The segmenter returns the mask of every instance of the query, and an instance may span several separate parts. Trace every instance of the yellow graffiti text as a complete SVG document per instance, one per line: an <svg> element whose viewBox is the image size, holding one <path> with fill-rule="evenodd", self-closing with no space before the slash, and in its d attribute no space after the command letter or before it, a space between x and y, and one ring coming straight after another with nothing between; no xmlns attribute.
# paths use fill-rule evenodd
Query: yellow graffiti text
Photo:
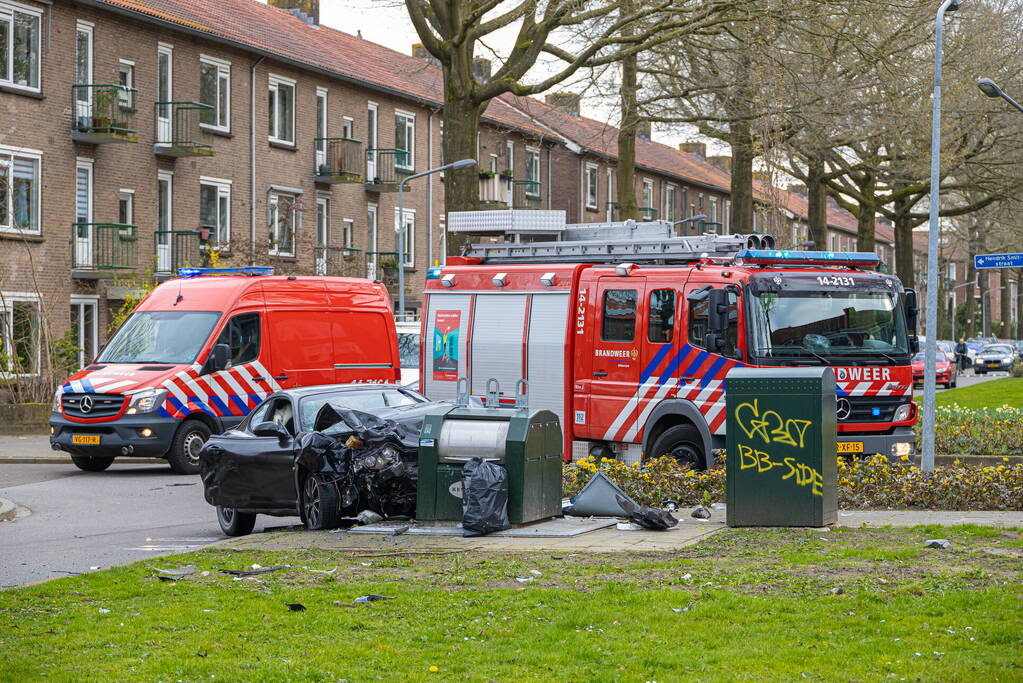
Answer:
<svg viewBox="0 0 1023 683"><path fill-rule="evenodd" d="M768 410L761 413L759 405L759 399L754 399L752 403L742 403L736 407L734 414L736 422L749 439L755 435L766 444L775 443L780 443L800 448L804 448L806 431L812 423L809 419L783 418L775 410Z"/></svg>
<svg viewBox="0 0 1023 683"><path fill-rule="evenodd" d="M799 463L792 457L786 457L780 460L774 460L769 454L746 445L738 444L740 470L755 469L759 473L766 473L780 467L781 481L792 480L796 485L801 487L810 486L812 495L822 496L823 482L822 474L814 468L803 463Z"/></svg>

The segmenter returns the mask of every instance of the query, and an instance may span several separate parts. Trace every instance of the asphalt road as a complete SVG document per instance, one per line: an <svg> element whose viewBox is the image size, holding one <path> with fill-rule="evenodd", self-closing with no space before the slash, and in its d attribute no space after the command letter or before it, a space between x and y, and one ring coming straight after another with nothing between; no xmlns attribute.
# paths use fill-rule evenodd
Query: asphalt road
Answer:
<svg viewBox="0 0 1023 683"><path fill-rule="evenodd" d="M204 501L199 477L173 474L166 465L115 465L101 473L84 473L70 464L0 464L0 495L30 510L13 521L0 522L0 587L45 580L152 557L191 550L224 538L217 522L214 509ZM291 523L291 518L259 517L256 530Z"/></svg>

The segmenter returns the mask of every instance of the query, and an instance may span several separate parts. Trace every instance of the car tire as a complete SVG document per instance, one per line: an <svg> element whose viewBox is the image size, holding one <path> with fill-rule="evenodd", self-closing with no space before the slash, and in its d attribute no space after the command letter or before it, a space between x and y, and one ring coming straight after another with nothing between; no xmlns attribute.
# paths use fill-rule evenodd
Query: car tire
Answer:
<svg viewBox="0 0 1023 683"><path fill-rule="evenodd" d="M242 536L250 534L255 526L256 514L252 513L244 513L236 511L235 509L218 505L216 508L218 521L223 532L229 536Z"/></svg>
<svg viewBox="0 0 1023 683"><path fill-rule="evenodd" d="M203 445L210 437L211 431L205 423L196 419L189 419L184 421L177 431L167 456L168 463L173 472L180 474L198 474L200 470L198 454Z"/></svg>
<svg viewBox="0 0 1023 683"><path fill-rule="evenodd" d="M677 425L667 429L654 441L649 458L655 458L667 455L672 457L681 464L688 465L695 470L705 470L707 461L706 455L703 451L702 439L697 429L691 425Z"/></svg>
<svg viewBox="0 0 1023 683"><path fill-rule="evenodd" d="M84 471L93 472L100 472L106 470L112 463L115 457L111 456L88 456L71 454L71 459L75 466Z"/></svg>
<svg viewBox="0 0 1023 683"><path fill-rule="evenodd" d="M326 482L317 474L311 473L303 481L301 499L301 517L308 530L321 530L337 528L340 524L339 495L336 485L332 482Z"/></svg>

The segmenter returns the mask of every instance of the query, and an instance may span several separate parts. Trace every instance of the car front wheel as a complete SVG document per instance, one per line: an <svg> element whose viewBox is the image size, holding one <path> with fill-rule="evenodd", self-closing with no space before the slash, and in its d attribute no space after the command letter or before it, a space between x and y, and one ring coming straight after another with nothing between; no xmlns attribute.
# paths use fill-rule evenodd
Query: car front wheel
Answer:
<svg viewBox="0 0 1023 683"><path fill-rule="evenodd" d="M216 509L219 524L224 533L229 536L241 536L250 534L254 528L256 515L252 513L245 513L239 512L232 508L217 505Z"/></svg>
<svg viewBox="0 0 1023 683"><path fill-rule="evenodd" d="M309 474L304 480L302 492L302 519L309 530L320 530L337 528L340 523L339 498L337 487L334 483L325 481L319 476L315 474Z"/></svg>

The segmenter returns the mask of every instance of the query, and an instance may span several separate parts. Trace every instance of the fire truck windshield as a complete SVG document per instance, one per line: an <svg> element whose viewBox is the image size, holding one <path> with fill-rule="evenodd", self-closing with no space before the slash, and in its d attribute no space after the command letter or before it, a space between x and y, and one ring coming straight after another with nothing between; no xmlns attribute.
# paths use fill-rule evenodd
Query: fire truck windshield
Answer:
<svg viewBox="0 0 1023 683"><path fill-rule="evenodd" d="M133 313L106 347L98 361L102 363L158 363L173 364L192 363L207 339L219 316L216 312L186 311L146 311Z"/></svg>
<svg viewBox="0 0 1023 683"><path fill-rule="evenodd" d="M784 290L777 292L759 292L750 297L750 320L748 326L748 343L752 355L762 358L781 358L804 357L828 364L843 362L831 356L854 356L861 360L866 356L888 363L896 363L895 356L907 356L909 348L904 318L895 295L881 291L800 291Z"/></svg>

